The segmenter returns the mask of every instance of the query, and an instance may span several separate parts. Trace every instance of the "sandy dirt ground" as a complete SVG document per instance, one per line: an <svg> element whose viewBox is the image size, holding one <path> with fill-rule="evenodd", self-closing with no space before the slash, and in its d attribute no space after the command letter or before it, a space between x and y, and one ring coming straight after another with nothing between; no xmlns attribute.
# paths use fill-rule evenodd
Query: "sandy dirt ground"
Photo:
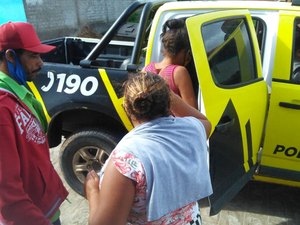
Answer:
<svg viewBox="0 0 300 225"><path fill-rule="evenodd" d="M69 192L68 201L66 201L62 204L61 209L61 221L62 225L85 225L87 224L88 212L88 204L87 200L77 193L71 189L64 179L59 164L59 147L55 148L50 149L51 159L54 166L58 173L61 177L66 187Z"/></svg>

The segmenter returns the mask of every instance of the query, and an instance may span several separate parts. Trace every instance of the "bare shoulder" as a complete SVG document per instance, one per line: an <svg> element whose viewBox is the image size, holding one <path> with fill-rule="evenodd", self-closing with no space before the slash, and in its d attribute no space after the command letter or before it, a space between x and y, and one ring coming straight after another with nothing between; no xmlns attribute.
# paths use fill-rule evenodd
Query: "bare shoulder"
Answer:
<svg viewBox="0 0 300 225"><path fill-rule="evenodd" d="M190 79L190 76L188 70L187 71L186 67L182 66L177 66L175 69L173 75L176 82L176 80L178 81L184 79L184 80L186 79Z"/></svg>
<svg viewBox="0 0 300 225"><path fill-rule="evenodd" d="M180 74L184 73L189 74L189 73L186 67L179 65L175 68L174 73L175 74Z"/></svg>

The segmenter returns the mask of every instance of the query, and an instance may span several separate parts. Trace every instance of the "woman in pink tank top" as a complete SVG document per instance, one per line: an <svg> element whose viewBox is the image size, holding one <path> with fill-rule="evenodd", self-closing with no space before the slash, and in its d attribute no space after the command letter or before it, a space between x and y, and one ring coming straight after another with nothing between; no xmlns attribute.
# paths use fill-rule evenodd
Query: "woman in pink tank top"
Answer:
<svg viewBox="0 0 300 225"><path fill-rule="evenodd" d="M178 95L187 103L197 109L197 103L195 95L191 78L189 73L185 66L190 62L192 58L191 56L190 45L184 19L170 19L164 24L162 34L160 35L163 47L163 53L164 57L162 61L158 62L152 62L146 66L143 70L158 74L164 78L167 82L171 90Z"/></svg>

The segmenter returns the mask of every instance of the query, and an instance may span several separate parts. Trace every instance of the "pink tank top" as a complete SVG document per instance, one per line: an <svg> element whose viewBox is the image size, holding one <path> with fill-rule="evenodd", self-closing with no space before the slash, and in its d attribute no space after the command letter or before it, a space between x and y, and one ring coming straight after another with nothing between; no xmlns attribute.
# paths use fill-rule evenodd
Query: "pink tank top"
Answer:
<svg viewBox="0 0 300 225"><path fill-rule="evenodd" d="M178 88L175 84L174 79L174 71L175 69L178 65L171 64L160 70L155 68L155 62L152 62L143 68L144 71L153 72L151 73L157 74L161 76L165 79L169 86L172 91L176 94L180 96L180 93Z"/></svg>

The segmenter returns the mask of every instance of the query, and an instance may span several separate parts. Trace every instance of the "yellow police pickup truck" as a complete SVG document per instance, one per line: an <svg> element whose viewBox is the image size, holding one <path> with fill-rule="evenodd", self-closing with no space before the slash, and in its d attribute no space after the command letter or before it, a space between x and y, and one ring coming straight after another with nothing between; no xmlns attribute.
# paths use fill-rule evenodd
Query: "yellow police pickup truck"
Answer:
<svg viewBox="0 0 300 225"><path fill-rule="evenodd" d="M37 81L28 84L34 94L42 101L49 120L49 141L51 146L57 146L61 141L62 135L66 139L61 148L61 164L66 180L77 193L82 193L82 183L87 172L92 168L99 170L118 141L132 126L122 107L122 93L120 85L127 77L128 72L138 70L151 61L161 60L160 34L164 23L171 18L185 18L194 62L188 67L195 87L195 94L198 98L199 110L208 116L214 127L209 140L210 169L214 193L210 198L211 206L211 215L218 213L226 202L233 198L250 179L300 187L300 139L298 131L300 127L300 59L298 49L300 45L300 8L297 3L265 1L173 1L171 2L150 2L146 3L136 2L129 6L101 40L91 40L78 37L65 37L45 42L57 46L57 50L44 56L45 66Z"/></svg>

